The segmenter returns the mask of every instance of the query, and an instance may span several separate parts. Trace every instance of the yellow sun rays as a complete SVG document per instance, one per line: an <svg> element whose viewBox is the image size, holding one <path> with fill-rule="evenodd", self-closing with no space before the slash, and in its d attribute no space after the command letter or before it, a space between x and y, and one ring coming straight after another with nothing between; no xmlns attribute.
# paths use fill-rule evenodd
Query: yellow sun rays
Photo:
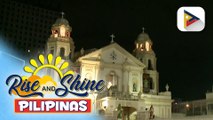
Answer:
<svg viewBox="0 0 213 120"><path fill-rule="evenodd" d="M63 77L68 74L73 74L75 73L71 70L69 70L64 74L61 72L65 69L68 68L69 64L68 62L62 62L62 60L60 56L56 57L54 64L53 62L52 64L53 60L53 56L52 54L48 54L47 59L47 63L45 63L45 60L44 55L40 54L42 55L39 55L39 61L41 65L39 67L38 64L35 59L31 59L30 62L31 65L35 68L34 70L29 67L30 66L25 66L24 69L26 72L31 73L33 74L31 75L36 75L40 70L44 68L48 68L53 69L59 74L60 78L64 78ZM60 64L61 62L61 66ZM57 67L58 66L60 67Z"/></svg>

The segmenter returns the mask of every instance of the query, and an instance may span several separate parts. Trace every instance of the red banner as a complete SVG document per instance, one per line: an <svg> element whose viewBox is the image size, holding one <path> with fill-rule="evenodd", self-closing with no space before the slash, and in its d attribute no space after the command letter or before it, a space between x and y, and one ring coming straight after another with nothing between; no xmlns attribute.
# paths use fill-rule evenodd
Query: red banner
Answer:
<svg viewBox="0 0 213 120"><path fill-rule="evenodd" d="M18 113L32 113L30 112L39 113L63 113L61 112L68 113L86 113L91 112L91 99L15 99L15 112Z"/></svg>

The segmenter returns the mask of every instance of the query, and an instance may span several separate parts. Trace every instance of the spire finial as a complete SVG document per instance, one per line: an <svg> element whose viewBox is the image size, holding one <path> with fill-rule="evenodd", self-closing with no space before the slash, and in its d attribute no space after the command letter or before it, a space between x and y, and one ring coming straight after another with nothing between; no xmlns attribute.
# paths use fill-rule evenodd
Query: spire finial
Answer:
<svg viewBox="0 0 213 120"><path fill-rule="evenodd" d="M84 55L84 51L85 53L83 46L80 51L81 55Z"/></svg>
<svg viewBox="0 0 213 120"><path fill-rule="evenodd" d="M165 87L167 92L169 91L169 87L168 82Z"/></svg>
<svg viewBox="0 0 213 120"><path fill-rule="evenodd" d="M146 28L142 27L142 31L144 34L145 29Z"/></svg>
<svg viewBox="0 0 213 120"><path fill-rule="evenodd" d="M61 15L61 17L64 18L64 14L65 14L62 10Z"/></svg>
<svg viewBox="0 0 213 120"><path fill-rule="evenodd" d="M111 39L111 43L114 43L114 39L115 37L113 33L111 36L110 34Z"/></svg>

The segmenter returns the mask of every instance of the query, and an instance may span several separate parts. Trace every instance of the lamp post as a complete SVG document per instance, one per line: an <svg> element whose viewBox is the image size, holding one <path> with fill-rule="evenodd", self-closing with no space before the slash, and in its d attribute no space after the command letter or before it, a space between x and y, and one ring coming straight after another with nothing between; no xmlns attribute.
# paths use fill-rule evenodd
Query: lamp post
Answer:
<svg viewBox="0 0 213 120"><path fill-rule="evenodd" d="M186 116L188 114L190 105L188 103L184 106L186 107Z"/></svg>

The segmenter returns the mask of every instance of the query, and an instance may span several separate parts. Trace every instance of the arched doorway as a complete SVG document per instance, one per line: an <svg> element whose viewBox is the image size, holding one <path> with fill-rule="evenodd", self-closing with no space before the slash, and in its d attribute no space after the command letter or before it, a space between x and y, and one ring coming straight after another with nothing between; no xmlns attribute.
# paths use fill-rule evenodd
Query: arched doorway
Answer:
<svg viewBox="0 0 213 120"><path fill-rule="evenodd" d="M60 55L63 59L65 55L65 48L61 47L60 50Z"/></svg>
<svg viewBox="0 0 213 120"><path fill-rule="evenodd" d="M152 62L149 58L148 63L148 70L153 70Z"/></svg>
<svg viewBox="0 0 213 120"><path fill-rule="evenodd" d="M137 114L137 110L133 107L122 107L123 111L123 116L122 120L136 120L137 116L136 118Z"/></svg>
<svg viewBox="0 0 213 120"><path fill-rule="evenodd" d="M104 114L105 116L105 111L103 109L99 109L101 110L98 110L98 114L103 116Z"/></svg>

